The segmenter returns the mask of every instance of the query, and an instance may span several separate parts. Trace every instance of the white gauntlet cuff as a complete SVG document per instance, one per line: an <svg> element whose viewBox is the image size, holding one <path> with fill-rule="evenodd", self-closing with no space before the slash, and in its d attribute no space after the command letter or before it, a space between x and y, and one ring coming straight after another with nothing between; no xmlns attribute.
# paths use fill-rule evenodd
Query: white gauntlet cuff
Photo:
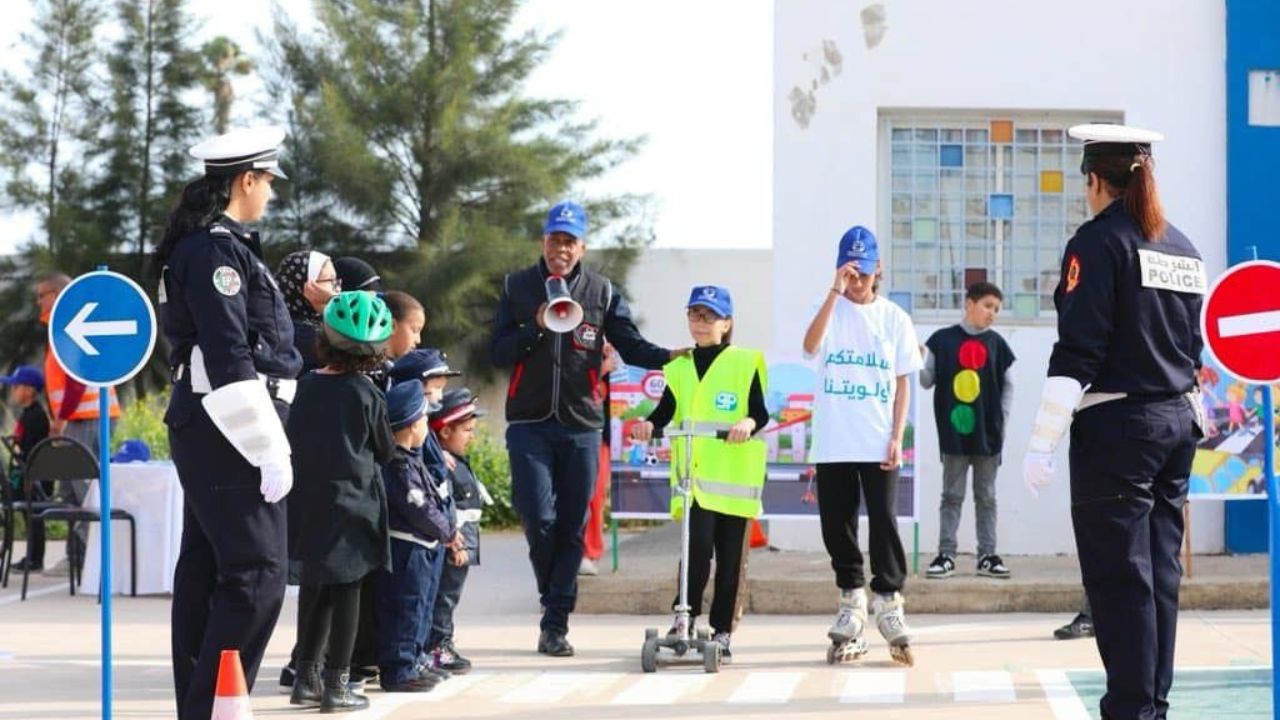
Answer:
<svg viewBox="0 0 1280 720"><path fill-rule="evenodd" d="M1029 446L1030 452L1052 453L1065 433L1072 419L1072 415L1079 404L1084 392L1082 385L1073 378L1062 376L1051 376L1046 379Z"/></svg>
<svg viewBox="0 0 1280 720"><path fill-rule="evenodd" d="M202 404L214 424L235 449L252 465L259 467L271 462L286 462L290 455L290 446L282 424L264 384L256 378L227 384L202 397Z"/></svg>

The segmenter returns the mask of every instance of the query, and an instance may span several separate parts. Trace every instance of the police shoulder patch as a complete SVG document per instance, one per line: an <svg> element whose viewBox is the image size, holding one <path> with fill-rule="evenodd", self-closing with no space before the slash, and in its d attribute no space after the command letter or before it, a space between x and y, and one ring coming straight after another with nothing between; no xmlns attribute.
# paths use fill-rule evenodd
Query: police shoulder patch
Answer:
<svg viewBox="0 0 1280 720"><path fill-rule="evenodd" d="M1079 284L1082 267L1078 255L1072 253L1068 258L1066 273L1064 278L1065 290L1068 293L1072 292Z"/></svg>
<svg viewBox="0 0 1280 720"><path fill-rule="evenodd" d="M240 275L233 267L223 265L215 269L212 278L213 285L217 291L225 296L233 296L239 293L242 287L242 281Z"/></svg>

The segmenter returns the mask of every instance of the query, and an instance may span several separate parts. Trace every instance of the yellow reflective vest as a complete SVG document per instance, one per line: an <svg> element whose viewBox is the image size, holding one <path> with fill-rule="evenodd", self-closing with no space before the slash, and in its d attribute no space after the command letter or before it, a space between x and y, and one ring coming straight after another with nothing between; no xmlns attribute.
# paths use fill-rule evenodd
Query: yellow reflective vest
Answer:
<svg viewBox="0 0 1280 720"><path fill-rule="evenodd" d="M675 358L664 367L666 382L675 399L675 411L668 429L669 433L677 432L682 425L701 433L725 430L748 415L748 400L753 379L758 373L763 391L767 391L767 372L762 352L728 345L714 360L700 381L693 358L688 355ZM713 437L693 437L691 470L693 498L701 508L735 516L754 518L762 512L762 496L766 470L766 443L755 437L743 443L731 444ZM685 438L671 437L671 483L674 490L684 469ZM680 518L683 503L678 493L672 492L671 516Z"/></svg>

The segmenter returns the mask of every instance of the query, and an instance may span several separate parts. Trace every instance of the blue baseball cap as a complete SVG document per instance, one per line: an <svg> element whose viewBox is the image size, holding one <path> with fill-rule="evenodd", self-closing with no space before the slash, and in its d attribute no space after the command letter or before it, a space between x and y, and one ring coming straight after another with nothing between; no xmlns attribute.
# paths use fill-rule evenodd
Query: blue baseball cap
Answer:
<svg viewBox="0 0 1280 720"><path fill-rule="evenodd" d="M415 422L426 414L426 399L424 395L423 384L420 380L413 378L397 384L388 390L386 396L388 418L393 431L400 430Z"/></svg>
<svg viewBox="0 0 1280 720"><path fill-rule="evenodd" d="M563 232L581 240L587 232L587 214L583 207L578 203L566 200L552 207L548 214L544 229L544 235L556 232Z"/></svg>
<svg viewBox="0 0 1280 720"><path fill-rule="evenodd" d="M433 377L447 377L460 376L461 372L451 369L443 352L434 348L420 348L411 351L395 362L388 372L389 376L395 384L411 379L424 380Z"/></svg>
<svg viewBox="0 0 1280 720"><path fill-rule="evenodd" d="M705 286L694 286L686 308L692 308L698 306L706 307L722 318L733 317L732 297L728 289L721 286L707 285Z"/></svg>
<svg viewBox="0 0 1280 720"><path fill-rule="evenodd" d="M116 454L111 456L110 461L114 463L143 462L148 462L151 458L151 452L149 447L142 439L127 439L122 444L119 450Z"/></svg>
<svg viewBox="0 0 1280 720"><path fill-rule="evenodd" d="M879 260L878 245L875 235L869 230L861 226L853 226L841 237L836 265L838 269L849 262L854 262L861 274L874 274Z"/></svg>
<svg viewBox="0 0 1280 720"><path fill-rule="evenodd" d="M42 390L44 386L44 382L42 373L34 367L26 365L16 367L13 374L8 376L0 376L0 383L11 385L23 385L30 386L38 390Z"/></svg>

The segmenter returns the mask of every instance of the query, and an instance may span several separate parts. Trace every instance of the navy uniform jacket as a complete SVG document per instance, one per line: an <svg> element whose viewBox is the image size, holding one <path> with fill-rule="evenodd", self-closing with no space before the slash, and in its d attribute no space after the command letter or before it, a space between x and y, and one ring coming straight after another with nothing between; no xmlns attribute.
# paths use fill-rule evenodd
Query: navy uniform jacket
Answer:
<svg viewBox="0 0 1280 720"><path fill-rule="evenodd" d="M263 261L258 235L224 215L204 230L185 237L175 245L162 271L160 294L160 321L170 346L169 367L188 366L193 348L198 345L203 355L204 365L212 390L233 382L257 378L259 373L276 378L295 378L302 367L302 357L294 346L293 325L277 285ZM169 413L191 413L197 400L188 392L176 392ZM190 388L191 367L185 367L180 388Z"/></svg>
<svg viewBox="0 0 1280 720"><path fill-rule="evenodd" d="M1170 396L1194 389L1203 345L1199 322L1205 284L1203 265L1197 250L1179 230L1171 225L1157 242L1149 242L1118 200L1080 227L1067 246L1054 302L1058 312L1059 337L1050 357L1048 376L1070 376L1094 392L1123 392L1135 395Z"/></svg>

